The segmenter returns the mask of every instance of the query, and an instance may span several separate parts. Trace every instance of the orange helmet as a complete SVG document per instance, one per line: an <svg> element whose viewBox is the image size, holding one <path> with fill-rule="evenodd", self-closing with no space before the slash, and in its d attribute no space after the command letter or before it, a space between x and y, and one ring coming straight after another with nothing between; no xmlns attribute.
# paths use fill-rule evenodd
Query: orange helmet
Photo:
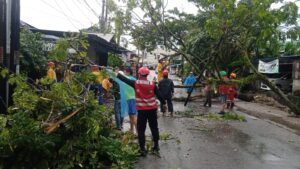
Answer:
<svg viewBox="0 0 300 169"><path fill-rule="evenodd" d="M47 65L50 67L54 67L55 65L55 63L51 61L49 61Z"/></svg>
<svg viewBox="0 0 300 169"><path fill-rule="evenodd" d="M146 67L142 67L138 70L138 74L145 76L149 75L150 72L148 68Z"/></svg>
<svg viewBox="0 0 300 169"><path fill-rule="evenodd" d="M236 79L237 75L235 73L231 73L230 76L230 78L235 79Z"/></svg>
<svg viewBox="0 0 300 169"><path fill-rule="evenodd" d="M167 71L169 70L164 70L163 72L163 76L166 77L167 77L169 72Z"/></svg>

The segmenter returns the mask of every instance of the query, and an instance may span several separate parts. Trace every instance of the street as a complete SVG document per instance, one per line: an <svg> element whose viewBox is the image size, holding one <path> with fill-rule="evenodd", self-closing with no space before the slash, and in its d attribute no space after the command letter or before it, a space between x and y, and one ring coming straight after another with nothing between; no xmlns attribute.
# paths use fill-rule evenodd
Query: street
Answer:
<svg viewBox="0 0 300 169"><path fill-rule="evenodd" d="M159 117L159 125L160 133L167 133L176 138L178 138L160 142L161 154L161 159L155 156L149 155L145 158L141 158L135 168L156 169L160 168L163 169L198 169L202 168L207 169L293 169L300 169L300 137L286 129L277 126L267 121L258 119L244 114L247 118L247 122L223 122L217 121L199 120L196 118L189 118L177 116L173 118L167 117ZM201 104L195 103L188 105L200 113L211 111L212 110L201 108ZM183 103L175 102L175 111L184 106ZM217 105L214 105L212 109L215 109ZM147 131L150 136L148 127ZM177 139L181 141L178 143Z"/></svg>
<svg viewBox="0 0 300 169"><path fill-rule="evenodd" d="M199 101L190 102L185 108L182 102L174 102L174 110L177 112L175 117L159 117L158 121L161 135L170 135L170 139L160 141L161 158L151 155L140 159L135 168L140 169L208 169L300 169L300 137L287 129L267 120L262 120L248 115L241 112L237 112L246 117L247 122L229 121L222 121L214 120L202 115L212 112L218 112L220 104L214 102L212 108L206 108L202 106L204 103ZM179 112L189 112L193 116L186 117ZM148 127L146 133L151 136L149 128Z"/></svg>
<svg viewBox="0 0 300 169"><path fill-rule="evenodd" d="M299 18L300 1L282 0L283 1L213 0L139 0L63 0L45 1L0 0L0 169L71 169L75 168L102 169L287 169L300 169L300 39ZM154 136L153 142L151 130Z"/></svg>

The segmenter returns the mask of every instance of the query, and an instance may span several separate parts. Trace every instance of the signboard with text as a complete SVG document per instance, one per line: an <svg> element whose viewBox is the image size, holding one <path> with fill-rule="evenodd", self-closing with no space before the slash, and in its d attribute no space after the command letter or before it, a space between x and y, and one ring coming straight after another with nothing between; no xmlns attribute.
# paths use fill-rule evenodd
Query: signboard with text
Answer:
<svg viewBox="0 0 300 169"><path fill-rule="evenodd" d="M260 73L264 73L269 74L279 73L279 59L275 59L277 60L274 60L270 62L264 62L260 60L259 61L258 70Z"/></svg>

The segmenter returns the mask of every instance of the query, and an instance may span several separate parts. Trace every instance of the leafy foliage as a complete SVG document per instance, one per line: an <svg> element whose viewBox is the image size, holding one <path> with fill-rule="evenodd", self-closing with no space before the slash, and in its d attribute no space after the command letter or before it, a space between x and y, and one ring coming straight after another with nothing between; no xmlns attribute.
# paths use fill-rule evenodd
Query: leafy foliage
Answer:
<svg viewBox="0 0 300 169"><path fill-rule="evenodd" d="M45 70L46 64L47 56L43 49L44 42L42 38L40 33L33 33L26 29L22 29L20 33L20 50L23 57L20 60L20 70L21 72L29 75L36 74L36 76L38 76L38 74L44 73L40 70Z"/></svg>
<svg viewBox="0 0 300 169"><path fill-rule="evenodd" d="M90 72L82 71L73 75L72 79L66 82L54 83L47 81L47 79L39 79L34 83L28 83L28 79L23 76L10 75L9 83L16 86L13 96L14 103L9 109L9 114L4 116L0 116L0 168L57 168L62 169L85 168L132 168L137 156L136 146L124 144L121 140L122 134L115 130L112 119L112 111L107 108L103 105L99 105L96 97L93 91L88 91L85 84L92 84L95 78ZM68 60L85 62L85 56L84 39L78 37L72 39L63 39L51 53L53 58L57 61L63 61ZM79 51L74 55L64 53L69 46ZM2 70L0 74L7 75L6 71ZM59 56L59 54L67 54L63 56Z"/></svg>
<svg viewBox="0 0 300 169"><path fill-rule="evenodd" d="M230 120L228 121L232 120L236 121L245 122L247 121L245 117L245 116L237 114L238 113L233 112L229 112L231 111L227 112L223 115L225 116L221 116L215 113L209 113L208 115L208 119L210 120L225 121Z"/></svg>
<svg viewBox="0 0 300 169"><path fill-rule="evenodd" d="M113 67L119 67L123 65L124 64L121 58L119 58L121 57L114 54L110 53L108 55L108 66Z"/></svg>
<svg viewBox="0 0 300 169"><path fill-rule="evenodd" d="M255 0L251 1L247 0L190 0L198 9L197 15L191 15L181 12L177 9L166 12L164 1L160 0L152 1L140 0L137 7L145 12L144 21L141 25L147 25L147 28L152 28L151 31L141 32L140 35L146 34L150 35L154 32L156 36L152 36L156 43L162 43L170 49L183 56L195 70L198 74L202 75L205 70L214 71L226 70L228 72L239 72L240 76L245 76L249 75L249 68L256 74L256 77L270 87L283 101L293 112L299 114L300 108L293 105L283 92L267 79L267 77L259 73L256 67L252 62L252 58L260 58L266 56L272 56L277 57L281 55L282 44L286 39L299 40L299 28L297 24L298 12L298 6L293 2L284 2L280 7L274 8L274 4L282 2L281 0ZM294 46L288 45L286 49L286 53L293 53L297 50ZM135 40L139 40L139 36L133 36ZM228 65L236 65L231 67Z"/></svg>
<svg viewBox="0 0 300 169"><path fill-rule="evenodd" d="M58 62L63 62L72 59L74 63L75 62L81 62L81 63L85 61L87 54L87 50L89 46L89 44L87 40L87 35L81 32L79 33L75 33L65 34L65 37L58 40L53 50L49 52L49 60L55 61ZM74 50L75 52L76 53L71 53L70 50Z"/></svg>

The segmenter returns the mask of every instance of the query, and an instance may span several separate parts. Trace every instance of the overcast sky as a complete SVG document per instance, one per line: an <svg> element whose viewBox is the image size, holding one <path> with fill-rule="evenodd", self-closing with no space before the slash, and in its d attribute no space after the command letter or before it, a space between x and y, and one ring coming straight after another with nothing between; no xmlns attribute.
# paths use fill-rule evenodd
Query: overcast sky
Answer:
<svg viewBox="0 0 300 169"><path fill-rule="evenodd" d="M98 18L100 14L101 10L101 4L102 0L38 0L21 0L21 20L39 29L55 30L66 31L77 31L80 29L87 28L97 23L98 23ZM194 14L197 13L197 9L194 4L190 3L186 0L163 0L166 2L168 1L168 9L172 9L176 7L181 11ZM128 48L134 51L135 47L132 45L129 45ZM127 36L124 36L129 42L131 38ZM140 10L135 10L141 17L143 14L137 12ZM290 1L296 1L294 0L285 0L285 2ZM115 0L115 2L119 2L121 0ZM274 5L273 7L278 7L278 5ZM118 5L123 5L119 3Z"/></svg>
<svg viewBox="0 0 300 169"><path fill-rule="evenodd" d="M85 4L84 0L21 0L21 20L31 25L40 29L56 30L67 31L77 31L80 29L89 27L94 24L98 22L97 16L99 16L101 9L101 0L86 0L88 4ZM197 9L193 4L187 2L187 0L169 0L168 9L176 7L187 12L196 13ZM89 5L93 10L91 10L88 6ZM92 11L94 10L97 14ZM114 0L117 2L118 0Z"/></svg>

